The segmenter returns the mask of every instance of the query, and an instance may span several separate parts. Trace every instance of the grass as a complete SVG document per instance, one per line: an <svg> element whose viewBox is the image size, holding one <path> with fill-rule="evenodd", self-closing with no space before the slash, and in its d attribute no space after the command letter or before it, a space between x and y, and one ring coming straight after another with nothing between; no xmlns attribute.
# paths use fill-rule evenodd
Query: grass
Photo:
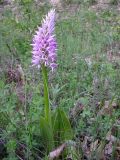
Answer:
<svg viewBox="0 0 120 160"><path fill-rule="evenodd" d="M81 160L86 155L86 151L83 148L87 136L88 137L87 142L92 146L96 141L97 145L88 155L88 159L94 158L98 159L98 153L102 144L106 143L106 138L109 131L119 142L119 124L117 124L120 114L120 76L119 72L120 68L119 45L116 47L120 40L119 19L119 14L113 9L106 10L97 14L93 11L84 6L85 7L79 9L74 15L70 16L65 11L59 13L61 17L57 19L56 30L56 35L58 43L58 68L55 74L50 73L49 77L51 105L53 109L59 106L65 110L68 115L77 104L78 102L84 106L82 112L75 114L73 118L75 122L74 128L74 142L79 143L79 153L75 151L76 154L82 157ZM30 45L32 37L37 26L39 25L43 15L49 10L50 6L37 7L32 1L23 5L15 4L18 6L17 11L21 10L20 14L11 12L9 9L4 11L0 31L1 36L0 51L1 62L0 60L1 76L0 84L1 90L0 97L1 101L0 120L0 128L3 130L0 138L6 139L7 143L8 157L10 159L16 158L16 148L18 142L27 144L27 151L23 149L23 150L29 158L35 158L35 154L39 155L37 151L33 148L37 148L40 152L44 151L41 146L39 139L40 139L39 135L38 120L43 113L42 107L43 105L43 99L41 95L43 94L43 86L40 73L30 67L31 63L31 49ZM25 98L25 102L21 102L16 92L16 82L6 84L6 72L10 69L9 65L14 69L17 63L21 63L25 76L25 85L23 91ZM109 156L116 158L116 149ZM83 143L79 140L83 136ZM104 144L102 150L106 150ZM113 108L113 102L116 104ZM111 53L112 57L110 60L110 54ZM40 154L41 158L44 155ZM109 104L106 105L107 101Z"/></svg>

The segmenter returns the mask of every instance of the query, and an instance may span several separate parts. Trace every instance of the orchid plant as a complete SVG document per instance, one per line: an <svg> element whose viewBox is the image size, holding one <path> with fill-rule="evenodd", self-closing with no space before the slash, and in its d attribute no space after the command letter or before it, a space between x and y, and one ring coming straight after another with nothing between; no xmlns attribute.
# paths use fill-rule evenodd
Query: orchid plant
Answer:
<svg viewBox="0 0 120 160"><path fill-rule="evenodd" d="M48 71L52 70L52 72L56 70L57 66L56 60L57 58L56 51L57 53L57 44L54 32L55 28L55 10L53 9L49 11L48 15L46 15L45 19L43 19L41 27L38 27L38 29L35 34L33 38L32 49L32 65L35 66L41 70L42 70L42 73L44 85L44 116L40 116L40 131L42 139L43 144L46 148L47 153L48 152L52 150L58 145L67 140L71 140L73 136L71 126L68 118L64 111L59 107L58 106L56 110L51 111L49 95L48 78Z"/></svg>

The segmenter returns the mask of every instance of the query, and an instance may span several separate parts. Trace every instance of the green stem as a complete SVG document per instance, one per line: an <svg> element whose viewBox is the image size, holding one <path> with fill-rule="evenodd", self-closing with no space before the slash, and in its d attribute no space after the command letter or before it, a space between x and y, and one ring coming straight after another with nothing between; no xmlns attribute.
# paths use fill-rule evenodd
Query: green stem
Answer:
<svg viewBox="0 0 120 160"><path fill-rule="evenodd" d="M44 113L45 111L45 116L46 120L50 122L51 118L51 112L50 114L51 109L50 111L49 101L49 97L48 84L48 80L47 69L43 64L42 69L43 78L44 88L44 102L45 108Z"/></svg>
<svg viewBox="0 0 120 160"><path fill-rule="evenodd" d="M49 103L49 96L48 81L47 69L44 64L43 66L42 64L42 73L43 77L44 89L44 101L45 109L44 107L45 118L49 127L49 132L51 133L51 137L49 142L48 143L49 147L50 145L49 151L51 151L54 147L53 129L52 124L51 113L51 109Z"/></svg>

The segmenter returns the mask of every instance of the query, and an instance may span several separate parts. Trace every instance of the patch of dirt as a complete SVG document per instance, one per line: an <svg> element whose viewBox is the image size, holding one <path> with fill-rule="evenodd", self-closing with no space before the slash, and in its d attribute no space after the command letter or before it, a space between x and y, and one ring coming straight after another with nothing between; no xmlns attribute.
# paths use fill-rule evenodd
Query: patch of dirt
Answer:
<svg viewBox="0 0 120 160"><path fill-rule="evenodd" d="M98 12L109 9L114 8L118 11L120 11L120 2L118 2L118 5L112 5L110 1L111 0L98 0L96 4L91 6L90 5L90 9L94 10L94 11Z"/></svg>

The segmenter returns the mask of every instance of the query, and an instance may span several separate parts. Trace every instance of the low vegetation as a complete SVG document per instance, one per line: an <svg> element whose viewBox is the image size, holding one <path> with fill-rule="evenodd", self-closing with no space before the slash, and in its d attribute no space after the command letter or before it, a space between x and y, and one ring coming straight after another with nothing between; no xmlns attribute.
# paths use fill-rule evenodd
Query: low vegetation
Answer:
<svg viewBox="0 0 120 160"><path fill-rule="evenodd" d="M11 160L26 159L33 160L61 159L84 160L103 159L107 160L113 159L120 160L120 71L120 17L118 5L119 1L109 1L107 8L102 7L98 0L86 0L82 1L76 0L67 0L59 6L50 4L47 2L42 2L30 0L18 0L7 4L3 1L0 1L0 59L0 159ZM56 19L55 32L57 43L57 62L58 66L55 72L48 70L49 99L51 118L45 117L45 85L46 80L42 76L41 70L33 67L31 62L32 58L32 48L31 43L38 26L41 26L41 21L54 6L56 9Z"/></svg>

